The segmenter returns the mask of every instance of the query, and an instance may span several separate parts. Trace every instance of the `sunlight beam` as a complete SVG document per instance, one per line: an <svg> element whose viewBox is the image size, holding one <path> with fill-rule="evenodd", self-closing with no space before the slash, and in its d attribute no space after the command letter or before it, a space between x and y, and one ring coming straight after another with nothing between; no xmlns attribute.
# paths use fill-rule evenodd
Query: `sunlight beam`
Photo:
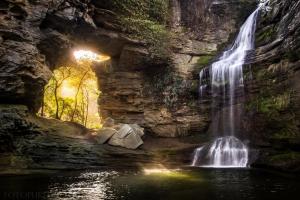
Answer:
<svg viewBox="0 0 300 200"><path fill-rule="evenodd" d="M76 61L84 61L88 60L86 61L103 62L109 60L110 58L109 56L97 54L89 50L77 50L73 52L74 58L75 56Z"/></svg>

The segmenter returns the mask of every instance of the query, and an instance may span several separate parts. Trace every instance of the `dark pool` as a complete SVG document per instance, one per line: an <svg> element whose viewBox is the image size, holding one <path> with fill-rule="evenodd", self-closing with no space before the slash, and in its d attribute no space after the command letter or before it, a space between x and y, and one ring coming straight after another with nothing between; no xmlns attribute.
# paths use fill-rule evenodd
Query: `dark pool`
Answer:
<svg viewBox="0 0 300 200"><path fill-rule="evenodd" d="M157 200L193 200L197 199L204 200L222 199L227 200L235 200L260 199L265 200L272 199L296 199L300 191L300 183L295 177L285 176L265 171L245 169L215 169L187 168L187 169L176 171L161 171L157 170L139 171L112 171L114 170L91 172L66 172L53 175L44 175L4 176L0 177L0 199L54 199L52 200L65 199L69 200L74 199L101 200L104 199Z"/></svg>

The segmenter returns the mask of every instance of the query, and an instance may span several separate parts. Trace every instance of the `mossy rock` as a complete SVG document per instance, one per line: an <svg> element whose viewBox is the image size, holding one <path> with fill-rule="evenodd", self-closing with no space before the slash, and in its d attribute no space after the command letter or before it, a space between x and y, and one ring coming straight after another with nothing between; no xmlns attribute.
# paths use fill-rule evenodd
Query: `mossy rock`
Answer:
<svg viewBox="0 0 300 200"><path fill-rule="evenodd" d="M197 59L197 64L200 65L205 65L210 64L208 63L212 60L213 56L211 55L207 55L199 57L198 61Z"/></svg>
<svg viewBox="0 0 300 200"><path fill-rule="evenodd" d="M300 161L300 152L296 152L290 151L292 152L288 152L272 156L269 159L269 161L275 163L283 162L288 161L294 161L292 160Z"/></svg>
<svg viewBox="0 0 300 200"><path fill-rule="evenodd" d="M295 172L299 173L300 171L300 152L294 151L288 151L284 152L277 152L277 154L275 154L271 155L266 158L265 163L266 165L279 170L287 171L291 172Z"/></svg>
<svg viewBox="0 0 300 200"><path fill-rule="evenodd" d="M260 96L254 99L246 104L246 109L249 110L254 110L259 113L265 114L268 116L272 116L270 115L275 114L274 112L284 111L285 110L290 106L291 100L291 93L289 92L285 92L285 93L277 95L278 96Z"/></svg>
<svg viewBox="0 0 300 200"><path fill-rule="evenodd" d="M194 80L192 81L191 81L190 85L189 90L191 93L198 94L199 90L199 81L198 80Z"/></svg>
<svg viewBox="0 0 300 200"><path fill-rule="evenodd" d="M291 62L295 62L299 60L300 60L300 49L297 50L289 51L284 54L283 59L285 58L289 60Z"/></svg>
<svg viewBox="0 0 300 200"><path fill-rule="evenodd" d="M271 26L268 26L264 28L258 33L256 35L256 46L260 46L272 41L274 39L276 32L276 31L273 25L269 25Z"/></svg>
<svg viewBox="0 0 300 200"><path fill-rule="evenodd" d="M213 55L203 55L205 56L200 56L197 61L196 65L195 69L196 67L196 70L200 72L202 69L206 67L211 63L215 56Z"/></svg>

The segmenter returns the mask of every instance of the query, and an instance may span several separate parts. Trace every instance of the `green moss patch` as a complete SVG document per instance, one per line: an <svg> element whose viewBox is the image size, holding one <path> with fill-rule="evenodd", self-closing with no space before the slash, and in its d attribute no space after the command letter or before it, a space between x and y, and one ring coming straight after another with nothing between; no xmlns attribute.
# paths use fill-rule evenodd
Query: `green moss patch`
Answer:
<svg viewBox="0 0 300 200"><path fill-rule="evenodd" d="M299 60L300 60L300 49L297 50L289 51L284 54L283 58L285 58L289 60L291 62L295 62Z"/></svg>
<svg viewBox="0 0 300 200"><path fill-rule="evenodd" d="M203 66L208 65L210 63L214 56L212 55L207 55L199 57L198 61L197 59L197 64Z"/></svg>
<svg viewBox="0 0 300 200"><path fill-rule="evenodd" d="M117 13L124 30L123 31L128 33L135 39L144 41L149 44L149 50L151 58L156 58L160 60L164 60L169 58L170 52L170 39L172 35L168 28L166 27L169 16L169 0L138 0L140 1L132 0L111 0L103 2L104 7Z"/></svg>
<svg viewBox="0 0 300 200"><path fill-rule="evenodd" d="M290 151L292 152L288 152L281 154L275 155L269 158L271 159L268 159L272 162L280 162L285 161L283 162L290 161L300 161L300 152L294 152Z"/></svg>
<svg viewBox="0 0 300 200"><path fill-rule="evenodd" d="M274 27L275 26L268 26L266 27L259 32L256 37L256 45L259 46L271 41L273 40L271 39L275 39L274 38L276 31Z"/></svg>
<svg viewBox="0 0 300 200"><path fill-rule="evenodd" d="M286 93L277 96L265 97L258 97L246 105L246 109L249 110L254 110L257 112L265 114L270 117L278 112L282 111L286 109L287 109L290 104L291 100L291 94L290 92L286 92Z"/></svg>

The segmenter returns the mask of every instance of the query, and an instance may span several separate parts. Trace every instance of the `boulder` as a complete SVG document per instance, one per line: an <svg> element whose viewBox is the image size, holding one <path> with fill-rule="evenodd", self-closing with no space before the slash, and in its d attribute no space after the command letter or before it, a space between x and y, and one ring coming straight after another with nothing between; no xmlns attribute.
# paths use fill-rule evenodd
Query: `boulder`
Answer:
<svg viewBox="0 0 300 200"><path fill-rule="evenodd" d="M129 125L134 131L135 132L141 137L144 136L144 128L143 128L136 124L131 124Z"/></svg>
<svg viewBox="0 0 300 200"><path fill-rule="evenodd" d="M113 119L109 117L105 119L103 125L103 127L112 127L116 124L115 123L114 119Z"/></svg>
<svg viewBox="0 0 300 200"><path fill-rule="evenodd" d="M110 139L108 143L113 146L118 146L130 149L136 149L141 145L143 144L141 137L144 134L142 128L141 128L137 125L132 126L127 124L125 124L121 126L120 130L117 131Z"/></svg>
<svg viewBox="0 0 300 200"><path fill-rule="evenodd" d="M111 128L104 128L100 129L97 133L97 134L94 139L95 139L98 144L103 144L107 142L116 132L117 134L117 131L115 129Z"/></svg>

